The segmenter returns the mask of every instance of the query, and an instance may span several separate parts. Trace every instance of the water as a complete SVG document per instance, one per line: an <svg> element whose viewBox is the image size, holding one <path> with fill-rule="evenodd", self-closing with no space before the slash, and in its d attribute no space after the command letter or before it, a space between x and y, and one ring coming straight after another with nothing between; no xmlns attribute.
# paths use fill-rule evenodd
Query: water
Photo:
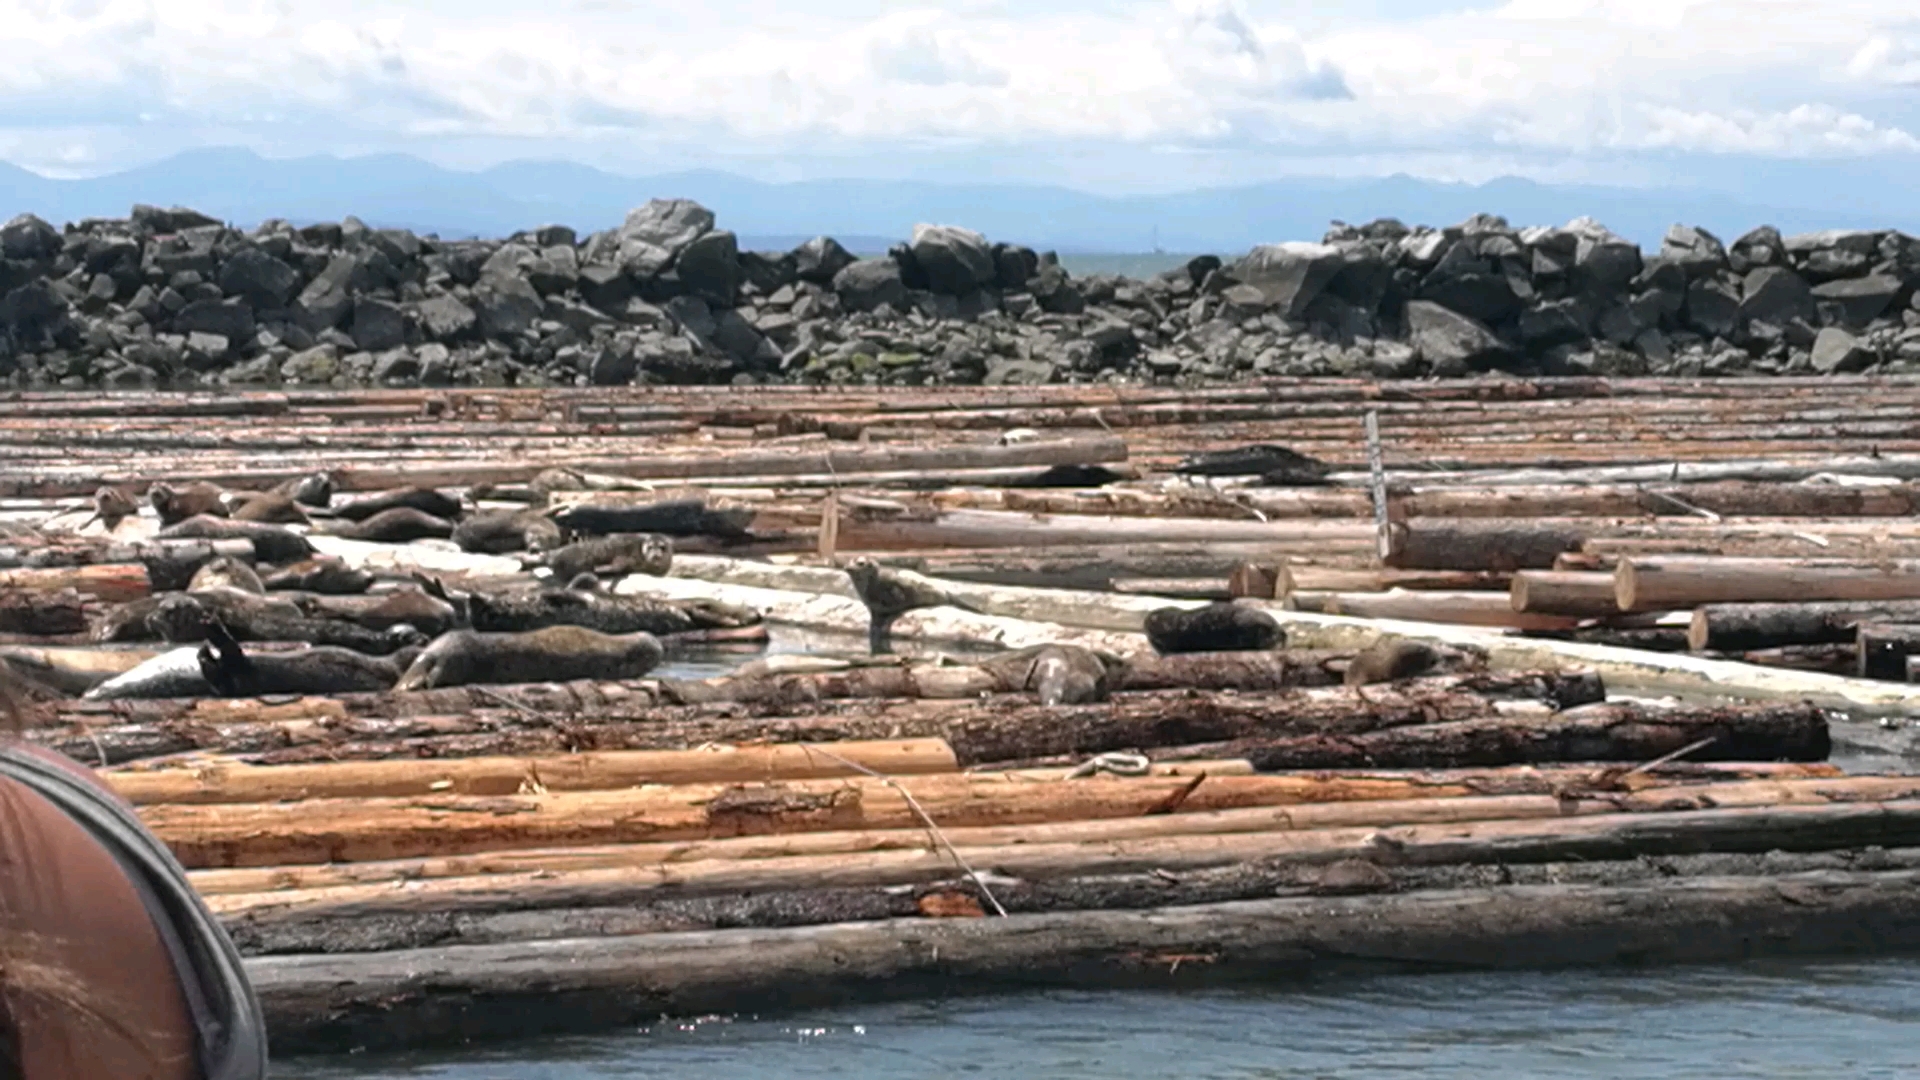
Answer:
<svg viewBox="0 0 1920 1080"><path fill-rule="evenodd" d="M1770 1080L1816 1076L1860 1080L1920 1076L1920 960L1758 964L1656 970L1389 976L1329 981L1296 989L1261 991L1052 993L842 1008L768 1020L740 1017L665 1024L603 1037L553 1040L454 1055L293 1060L274 1067L279 1080L594 1080L605 1078L908 1080L979 1076L1005 1080L1337 1080L1395 1076L1437 1080L1612 1080Z"/></svg>

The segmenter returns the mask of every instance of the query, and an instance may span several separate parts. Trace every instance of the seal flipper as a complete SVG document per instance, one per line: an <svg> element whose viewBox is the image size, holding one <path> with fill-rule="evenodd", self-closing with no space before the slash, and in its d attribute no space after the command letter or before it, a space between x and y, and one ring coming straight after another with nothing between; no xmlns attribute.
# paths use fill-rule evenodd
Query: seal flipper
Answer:
<svg viewBox="0 0 1920 1080"><path fill-rule="evenodd" d="M199 649L197 656L202 673L208 683L224 696L243 696L244 686L252 681L253 665L221 620L208 619L206 626L206 640Z"/></svg>

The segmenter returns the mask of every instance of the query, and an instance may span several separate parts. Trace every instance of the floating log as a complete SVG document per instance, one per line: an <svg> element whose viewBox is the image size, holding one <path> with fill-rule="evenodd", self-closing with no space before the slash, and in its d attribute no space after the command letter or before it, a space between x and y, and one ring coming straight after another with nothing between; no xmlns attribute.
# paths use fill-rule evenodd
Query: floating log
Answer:
<svg viewBox="0 0 1920 1080"><path fill-rule="evenodd" d="M1609 617L1621 614L1617 603L1614 575L1609 573L1544 570L1524 570L1514 573L1510 589L1510 603L1513 611L1581 617Z"/></svg>
<svg viewBox="0 0 1920 1080"><path fill-rule="evenodd" d="M121 603L150 595L152 586L146 566L136 563L115 564L92 564L64 567L24 568L0 570L0 589L52 593L70 590L109 603Z"/></svg>
<svg viewBox="0 0 1920 1080"><path fill-rule="evenodd" d="M1671 610L1713 603L1756 602L1865 601L1920 599L1920 562L1886 560L1878 564L1822 565L1787 559L1654 556L1619 560L1615 570L1616 605L1624 612Z"/></svg>
<svg viewBox="0 0 1920 1080"><path fill-rule="evenodd" d="M1347 569L1315 566L1280 564L1272 567L1278 584L1273 599L1282 599L1295 591L1356 592L1381 592L1396 588L1470 591L1508 588L1512 575L1487 571L1461 571L1378 568Z"/></svg>
<svg viewBox="0 0 1920 1080"><path fill-rule="evenodd" d="M1703 605L1695 609L1688 631L1688 645L1696 651L1736 652L1790 645L1834 644L1854 641L1859 623L1920 621L1920 600L1897 600L1880 602L1856 601L1793 603L1740 603Z"/></svg>
<svg viewBox="0 0 1920 1080"><path fill-rule="evenodd" d="M34 590L0 589L0 633L42 636L80 634L87 630L89 623L86 600L79 592L71 590L48 592Z"/></svg>
<svg viewBox="0 0 1920 1080"><path fill-rule="evenodd" d="M1161 596L1185 599L1210 600L1225 600L1237 595L1260 595L1256 593L1236 593L1231 581L1201 577L1197 578L1114 578L1110 584L1112 591L1123 594ZM1272 598L1270 591L1265 598Z"/></svg>
<svg viewBox="0 0 1920 1080"><path fill-rule="evenodd" d="M903 551L921 549L990 549L1122 543L1199 544L1224 543L1310 543L1336 550L1354 550L1372 542L1372 525L1341 522L1269 522L1207 518L1148 518L1081 515L1038 515L982 510L951 510L920 516L908 514L868 517L856 514L844 514L837 528L836 540L839 550Z"/></svg>
<svg viewBox="0 0 1920 1080"><path fill-rule="evenodd" d="M1229 577L1240 563L1250 561L1272 562L1278 559L1311 559L1316 563L1362 568L1375 560L1372 544L1342 544L1332 549L1319 541L1277 541L1254 543L1187 544L1183 543L1063 545L1053 548L876 553L874 557L883 564L911 569L948 580L1021 587L1108 590L1116 577Z"/></svg>
<svg viewBox="0 0 1920 1080"><path fill-rule="evenodd" d="M1908 682L1906 657L1920 653L1920 623L1863 622L1856 627L1856 671L1861 677Z"/></svg>
<svg viewBox="0 0 1920 1080"><path fill-rule="evenodd" d="M862 775L857 765L893 776L953 772L958 766L950 747L936 739L835 742L826 754L809 744L709 747L696 750L592 753L531 758L476 758L436 761L346 762L320 765L252 766L229 761L136 772L108 771L101 774L121 796L136 804L185 804L270 802L322 798L429 796L441 793L464 795L510 795L526 791L588 791L661 784L741 782Z"/></svg>
<svg viewBox="0 0 1920 1080"><path fill-rule="evenodd" d="M1920 873L1899 871L1746 878L1707 878L1655 885L1543 885L1347 897L1288 898L1145 910L1012 915L1006 918L882 921L775 930L731 930L248 960L247 972L262 1001L274 1045L287 1053L348 1045L369 1049L617 1027L672 1016L790 1009L977 985L1162 986L1249 971L1305 977L1333 969L1513 968L1738 959L1886 951L1920 946Z"/></svg>

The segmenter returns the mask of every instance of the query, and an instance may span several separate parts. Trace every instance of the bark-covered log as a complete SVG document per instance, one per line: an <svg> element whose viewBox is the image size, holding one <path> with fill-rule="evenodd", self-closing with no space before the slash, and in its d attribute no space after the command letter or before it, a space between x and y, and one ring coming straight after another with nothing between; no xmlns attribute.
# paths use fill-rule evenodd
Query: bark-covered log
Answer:
<svg viewBox="0 0 1920 1080"><path fill-rule="evenodd" d="M1632 612L1681 609L1702 604L1752 602L1857 601L1920 599L1920 560L1885 560L1878 563L1837 564L1812 560L1686 556L1679 555L1624 558L1615 566L1616 599L1621 611Z"/></svg>
<svg viewBox="0 0 1920 1080"><path fill-rule="evenodd" d="M1635 762L1651 760L1710 736L1715 741L1690 755L1696 760L1824 760L1832 750L1826 711L1811 705L1782 703L1668 709L1623 701L1583 706L1537 722L1518 722L1511 718L1486 718L1379 729L1353 734L1323 733L1211 743L1182 749L1179 753L1211 757L1245 757L1262 770L1375 767L1470 767L1581 760Z"/></svg>
<svg viewBox="0 0 1920 1080"><path fill-rule="evenodd" d="M49 592L40 590L0 589L0 633L39 636L71 635L85 632L88 626L87 600L79 592L69 589Z"/></svg>
<svg viewBox="0 0 1920 1080"><path fill-rule="evenodd" d="M271 910L237 913L222 921L244 955L367 952L685 931L789 927L881 919L984 917L995 908L1014 914L1125 910L1290 896L1363 895L1519 885L1620 885L1709 876L1771 876L1827 871L1920 870L1920 849L1845 849L1817 852L1723 852L1599 860L1382 866L1368 858L1328 864L1267 860L1185 870L1098 874L1052 879L999 879L985 892L972 880L958 877L910 886L806 887L691 897L656 897L634 903L507 911L403 911L350 915L335 911Z"/></svg>
<svg viewBox="0 0 1920 1080"><path fill-rule="evenodd" d="M303 746L319 761L329 753L353 754L351 743L386 743L382 756L410 756L406 740L422 737L500 734L497 742L476 741L474 752L516 754L552 749L685 749L709 743L827 741L843 739L945 738L964 764L1217 740L1291 731L1354 730L1490 715L1496 700L1534 700L1563 708L1595 700L1601 689L1591 673L1476 672L1356 689L1327 686L1244 692L1202 690L1125 692L1099 704L1043 706L1024 694L973 700L850 700L719 702L705 706L661 706L645 684L584 683L450 689L401 694L355 694L272 703L258 699L69 703L57 716L85 727L36 731L33 738L93 764L200 749L245 754ZM145 721L105 725L107 716Z"/></svg>
<svg viewBox="0 0 1920 1080"><path fill-rule="evenodd" d="M1575 522L1418 518L1389 525L1386 566L1398 569L1510 572L1523 569L1549 569L1561 552L1576 551L1594 530L1594 525Z"/></svg>
<svg viewBox="0 0 1920 1080"><path fill-rule="evenodd" d="M1737 652L1781 646L1854 642L1860 622L1889 622L1920 621L1920 600L1891 600L1878 602L1866 601L1707 604L1696 608L1688 632L1689 646L1696 651Z"/></svg>

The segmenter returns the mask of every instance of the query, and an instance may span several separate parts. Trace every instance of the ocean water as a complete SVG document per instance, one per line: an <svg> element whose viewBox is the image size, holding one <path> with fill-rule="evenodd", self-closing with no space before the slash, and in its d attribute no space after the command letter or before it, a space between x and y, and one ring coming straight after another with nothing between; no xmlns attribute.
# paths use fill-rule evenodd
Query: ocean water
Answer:
<svg viewBox="0 0 1920 1080"><path fill-rule="evenodd" d="M1385 1077L1431 1080L1805 1080L1872 1080L1920 1077L1920 960L1879 960L1516 974L1406 975L1343 979L1267 991L1050 993L841 1008L776 1018L739 1016L661 1023L597 1037L536 1041L456 1053L295 1059L275 1064L277 1080L734 1080L931 1080L974 1076L1011 1080L1338 1080Z"/></svg>

